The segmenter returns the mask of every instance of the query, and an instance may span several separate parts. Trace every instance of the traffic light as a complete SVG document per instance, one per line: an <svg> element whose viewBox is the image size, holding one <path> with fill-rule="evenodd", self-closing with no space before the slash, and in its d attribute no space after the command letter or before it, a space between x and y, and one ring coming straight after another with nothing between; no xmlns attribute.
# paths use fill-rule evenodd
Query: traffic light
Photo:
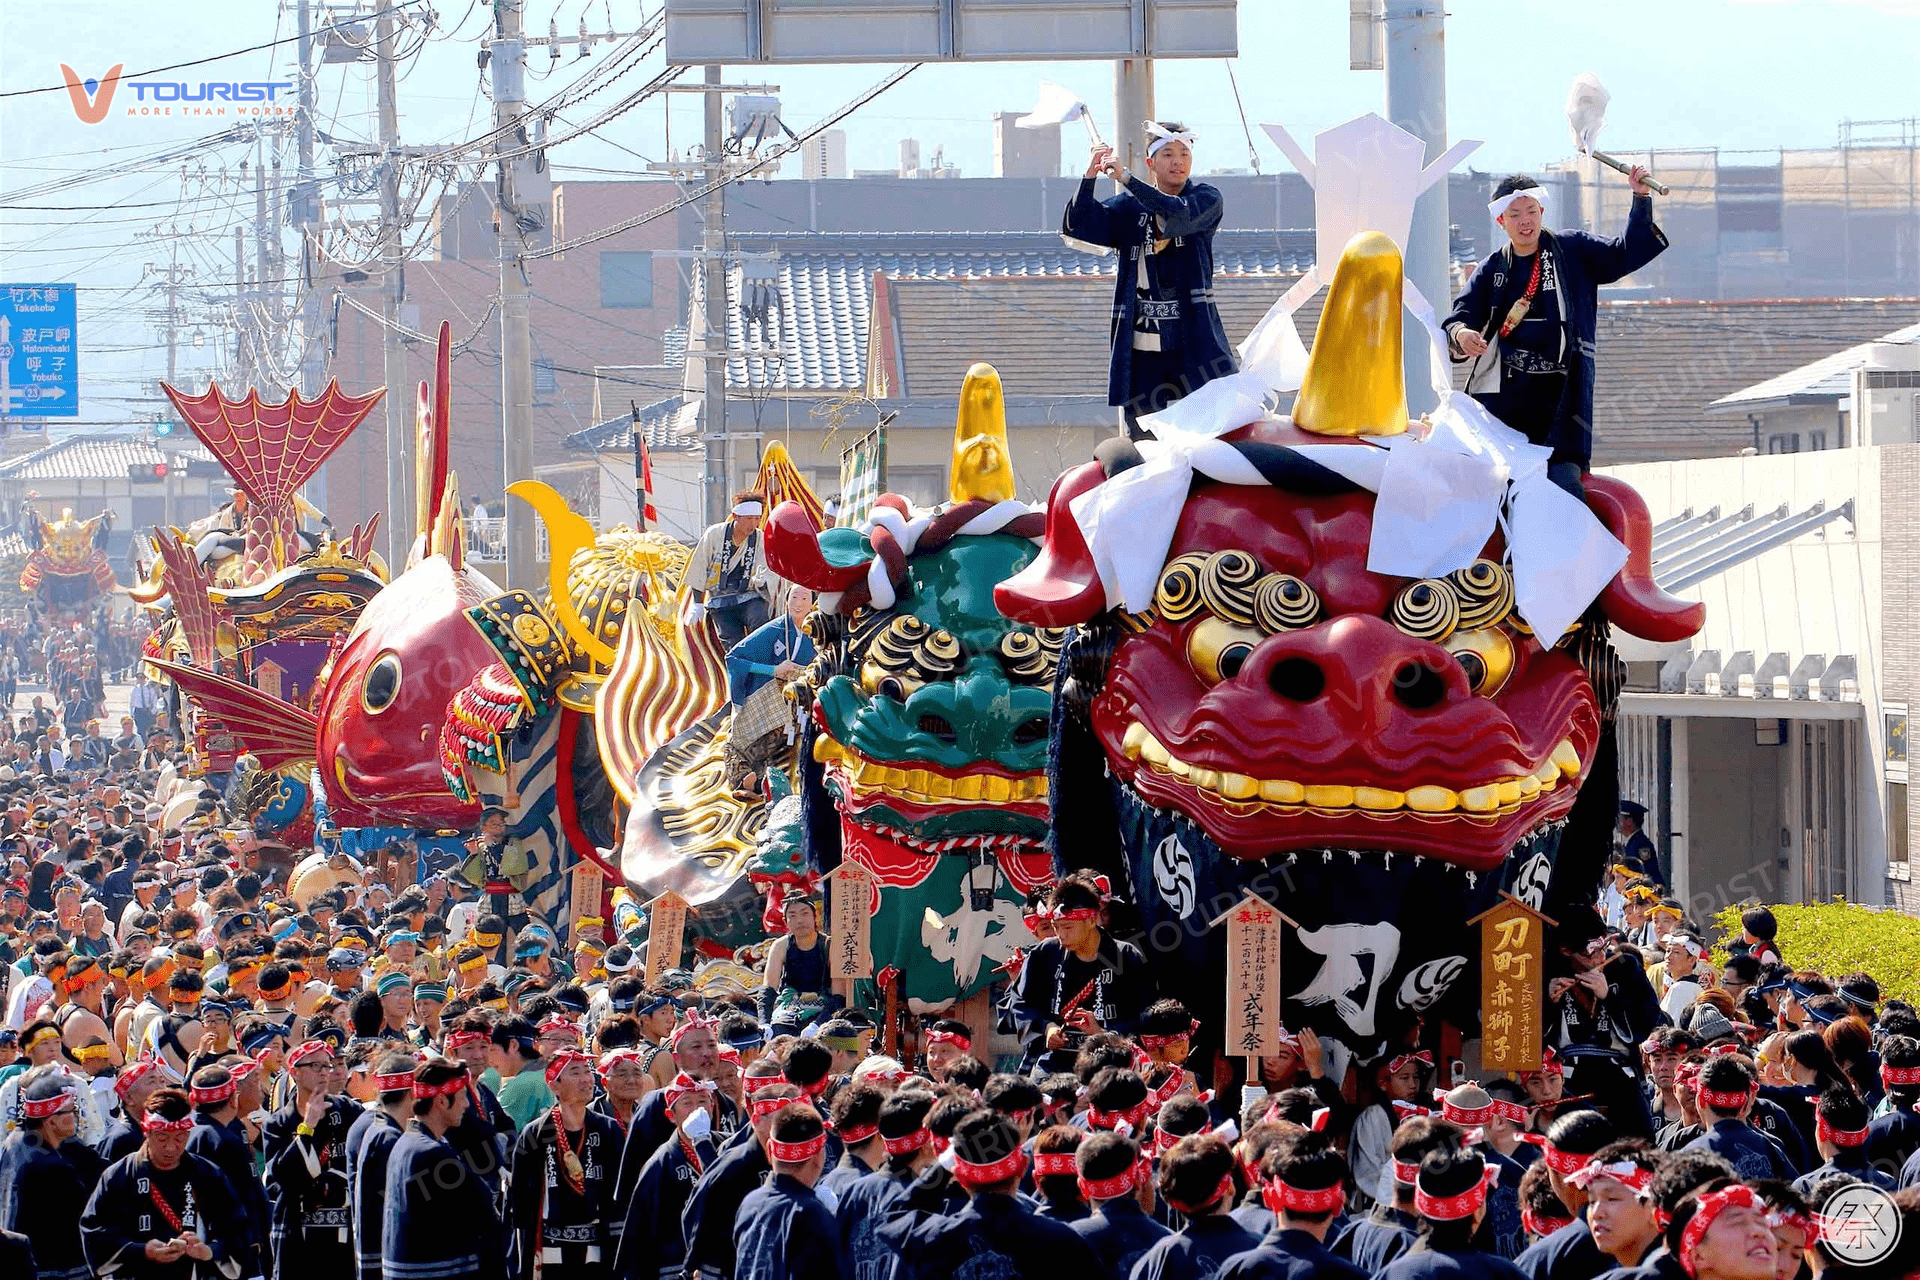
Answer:
<svg viewBox="0 0 1920 1280"><path fill-rule="evenodd" d="M170 465L163 461L158 462L145 462L128 464L128 478L131 483L159 483L166 479L170 471Z"/></svg>

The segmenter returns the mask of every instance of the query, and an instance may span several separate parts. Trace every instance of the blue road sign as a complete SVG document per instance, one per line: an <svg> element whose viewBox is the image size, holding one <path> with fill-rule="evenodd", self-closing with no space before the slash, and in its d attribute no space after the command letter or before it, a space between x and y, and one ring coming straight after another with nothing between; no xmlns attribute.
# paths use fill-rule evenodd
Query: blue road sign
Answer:
<svg viewBox="0 0 1920 1280"><path fill-rule="evenodd" d="M77 417L79 413L75 285L71 284L0 284L0 416Z"/></svg>

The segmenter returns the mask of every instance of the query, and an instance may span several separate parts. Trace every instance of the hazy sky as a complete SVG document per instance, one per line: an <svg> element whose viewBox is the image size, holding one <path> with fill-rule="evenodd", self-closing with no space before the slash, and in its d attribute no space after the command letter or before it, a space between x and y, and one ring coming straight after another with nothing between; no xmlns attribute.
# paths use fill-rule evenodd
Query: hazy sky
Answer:
<svg viewBox="0 0 1920 1280"><path fill-rule="evenodd" d="M1833 146L1840 120L1920 116L1920 0L1619 0L1603 5L1455 0L1447 19L1449 134L1485 140L1471 166L1491 170L1536 167L1568 152L1563 103L1572 76L1596 71L1614 94L1603 142L1619 148L1700 146L1730 150ZM220 156L206 182L171 167L21 198L28 188L203 137L226 122L191 117L126 118L132 96L123 84L105 123L81 125L62 92L18 94L60 82L60 63L93 77L122 62L128 74L290 36L294 19L269 0L179 0L163 7L112 0L0 0L0 94L0 151L0 204L114 205L109 211L0 209L0 280L83 282L82 327L114 321L119 351L101 350L88 368L157 371L152 330L130 325L141 265L179 248L209 278L231 261L232 220L252 215L252 197L219 182ZM1089 100L1102 130L1113 136L1112 69L1105 62L925 66L843 124L853 168L892 167L900 138L914 137L971 176L991 172L990 112L1030 107L1038 78L1063 82ZM1347 5L1341 0L1240 0L1238 83L1263 170L1287 167L1257 124L1283 121L1301 137L1384 104L1382 74L1347 71ZM467 0L441 0L440 28L406 68L399 88L401 133L409 144L447 143L484 131L492 114L475 61L490 11ZM1248 148L1223 61L1159 63L1157 108L1200 132L1199 167L1248 167ZM656 98L551 156L560 177L633 170L668 151L667 110ZM892 69L884 65L730 69L728 79L780 83L784 116L797 132L856 96ZM376 129L369 66L330 64L319 72L322 127L341 139L368 139ZM643 6L634 0L531 0L527 26L632 30ZM290 43L167 75L189 80L286 78L295 54ZM608 55L602 43L587 62L530 54L529 100L545 99ZM576 123L645 81L657 60L560 115ZM669 132L676 148L699 136L699 99L677 94ZM88 420L123 416L103 399L86 407ZM1078 168L1083 134L1070 125L1068 165Z"/></svg>

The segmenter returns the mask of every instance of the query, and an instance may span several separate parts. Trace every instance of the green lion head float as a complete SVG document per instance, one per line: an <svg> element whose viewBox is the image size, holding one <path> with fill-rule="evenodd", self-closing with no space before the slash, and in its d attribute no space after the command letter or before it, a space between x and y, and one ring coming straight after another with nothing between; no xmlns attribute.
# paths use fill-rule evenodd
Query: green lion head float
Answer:
<svg viewBox="0 0 1920 1280"><path fill-rule="evenodd" d="M1047 762L1053 682L1065 633L1012 622L994 604L994 588L1034 559L1045 517L1013 497L1000 380L990 365L972 368L962 388L949 504L919 511L897 495L880 495L865 525L822 530L794 503L775 508L764 532L768 564L780 576L821 593L809 624L819 656L796 687L808 729L802 757L812 860L823 869L852 858L874 874L871 945L876 971L898 970L903 994L918 1008L938 1008L984 989L1017 948L1032 943L1020 910L1027 894L1051 880Z"/></svg>

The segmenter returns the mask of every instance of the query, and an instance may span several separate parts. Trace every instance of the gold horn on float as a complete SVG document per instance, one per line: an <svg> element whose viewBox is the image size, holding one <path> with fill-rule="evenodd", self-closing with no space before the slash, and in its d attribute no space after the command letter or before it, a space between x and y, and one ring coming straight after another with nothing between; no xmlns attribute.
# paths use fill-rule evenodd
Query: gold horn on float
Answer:
<svg viewBox="0 0 1920 1280"><path fill-rule="evenodd" d="M611 665L615 657L615 647L599 637L580 615L568 589L567 571L577 552L594 544L596 534L590 523L573 511L562 495L543 482L522 480L509 485L506 491L531 505L546 525L550 546L549 569L549 591L552 615L571 640L600 665Z"/></svg>
<svg viewBox="0 0 1920 1280"><path fill-rule="evenodd" d="M1015 481L1008 444L1002 384L997 370L990 363L975 363L966 374L959 397L951 467L950 496L955 503L978 499L993 502L1009 501L1015 494Z"/></svg>
<svg viewBox="0 0 1920 1280"><path fill-rule="evenodd" d="M1293 412L1294 424L1307 432L1329 436L1386 436L1404 433L1409 428L1403 365L1402 256L1392 239L1379 231L1362 231L1345 246L1331 284Z"/></svg>

